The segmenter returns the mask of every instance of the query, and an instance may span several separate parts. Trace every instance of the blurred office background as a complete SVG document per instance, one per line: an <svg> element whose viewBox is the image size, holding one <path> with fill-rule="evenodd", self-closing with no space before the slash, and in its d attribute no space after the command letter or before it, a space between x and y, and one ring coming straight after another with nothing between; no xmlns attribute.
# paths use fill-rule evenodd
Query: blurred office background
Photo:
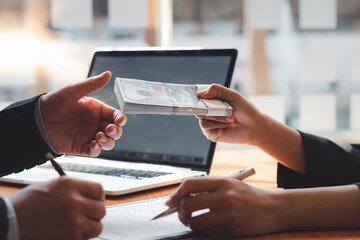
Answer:
<svg viewBox="0 0 360 240"><path fill-rule="evenodd" d="M360 49L360 0L130 0L0 0L0 106L66 85L86 78L93 48L98 47L112 48L167 47L235 48L239 51L233 78L232 87L246 96L263 111L292 127L329 136L345 141L360 141Z"/></svg>

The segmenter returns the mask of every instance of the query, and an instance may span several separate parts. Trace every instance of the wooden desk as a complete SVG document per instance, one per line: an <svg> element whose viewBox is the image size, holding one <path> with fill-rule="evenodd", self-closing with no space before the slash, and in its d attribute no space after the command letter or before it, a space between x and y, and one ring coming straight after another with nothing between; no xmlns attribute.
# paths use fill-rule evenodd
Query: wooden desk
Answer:
<svg viewBox="0 0 360 240"><path fill-rule="evenodd" d="M235 146L220 145L216 150L210 176L227 176L239 170L252 166L256 169L256 174L243 181L251 185L270 190L274 190L278 189L276 186L276 161L261 151L253 148L246 148ZM360 230L355 230L351 231L317 231L299 232L272 234L271 235L248 238L243 238L241 239L256 240L283 239L294 239L298 240L305 239L328 239L332 240L345 239L360 239ZM174 192L178 186L171 186L158 189L146 191L139 193L108 199L106 201L106 205L111 205L143 200L167 196ZM20 188L5 186L0 186L0 196L9 196L19 190ZM188 240L202 240L207 238L197 237L195 238L191 238Z"/></svg>

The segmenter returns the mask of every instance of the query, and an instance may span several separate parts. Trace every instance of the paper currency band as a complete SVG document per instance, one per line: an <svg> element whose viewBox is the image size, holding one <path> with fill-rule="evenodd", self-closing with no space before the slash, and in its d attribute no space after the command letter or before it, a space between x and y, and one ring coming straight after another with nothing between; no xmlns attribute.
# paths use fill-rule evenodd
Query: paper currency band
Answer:
<svg viewBox="0 0 360 240"><path fill-rule="evenodd" d="M219 100L213 99L201 99L208 108L207 116L231 116L232 112L224 102Z"/></svg>

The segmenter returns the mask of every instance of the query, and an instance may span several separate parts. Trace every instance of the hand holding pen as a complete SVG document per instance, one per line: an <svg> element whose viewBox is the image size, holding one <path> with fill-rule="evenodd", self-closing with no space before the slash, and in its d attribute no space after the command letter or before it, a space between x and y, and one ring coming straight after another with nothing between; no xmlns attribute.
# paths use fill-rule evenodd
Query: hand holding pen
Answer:
<svg viewBox="0 0 360 240"><path fill-rule="evenodd" d="M256 173L253 167L251 167L244 170L243 170L236 174L231 177L232 178L240 180L242 180ZM153 220L164 217L171 214L176 212L179 210L179 206L175 206L170 208L156 216L151 220ZM189 195L194 196L199 195L196 193L192 193ZM196 181L196 177L194 180ZM176 191L175 195L177 193Z"/></svg>
<svg viewBox="0 0 360 240"><path fill-rule="evenodd" d="M16 220L19 227L19 239L92 239L98 236L101 232L103 228L101 221L105 214L104 191L102 187L99 183L90 182L64 176L64 172L54 160L52 155L48 154L44 157L53 163L52 164L61 177L58 177L50 181L30 185L10 196L10 199L16 213Z"/></svg>

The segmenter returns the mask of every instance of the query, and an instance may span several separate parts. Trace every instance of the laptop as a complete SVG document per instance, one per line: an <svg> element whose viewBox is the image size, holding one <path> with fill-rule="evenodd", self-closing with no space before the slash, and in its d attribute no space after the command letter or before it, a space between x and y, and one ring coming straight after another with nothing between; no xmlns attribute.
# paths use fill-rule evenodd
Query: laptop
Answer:
<svg viewBox="0 0 360 240"><path fill-rule="evenodd" d="M61 165L68 176L85 180L99 182L103 187L107 195L120 195L179 183L185 178L208 175L211 167L216 144L208 140L202 133L198 124L198 120L193 116L157 115L149 115L145 114L133 115L129 114L127 123L123 128L123 135L116 143L114 149L109 151L103 151L99 157L95 158L66 155L57 158L57 162ZM205 49L203 50L134 50L130 51L108 50L99 50L94 52L88 76L93 76L108 70L112 71L112 79L104 88L89 95L114 107L119 108L114 92L114 81L115 77L131 78L172 83L197 84L209 84L216 83L229 87L232 76L237 55L237 49ZM31 169L2 177L0 181L13 183L28 184L50 180L59 176L49 162Z"/></svg>

